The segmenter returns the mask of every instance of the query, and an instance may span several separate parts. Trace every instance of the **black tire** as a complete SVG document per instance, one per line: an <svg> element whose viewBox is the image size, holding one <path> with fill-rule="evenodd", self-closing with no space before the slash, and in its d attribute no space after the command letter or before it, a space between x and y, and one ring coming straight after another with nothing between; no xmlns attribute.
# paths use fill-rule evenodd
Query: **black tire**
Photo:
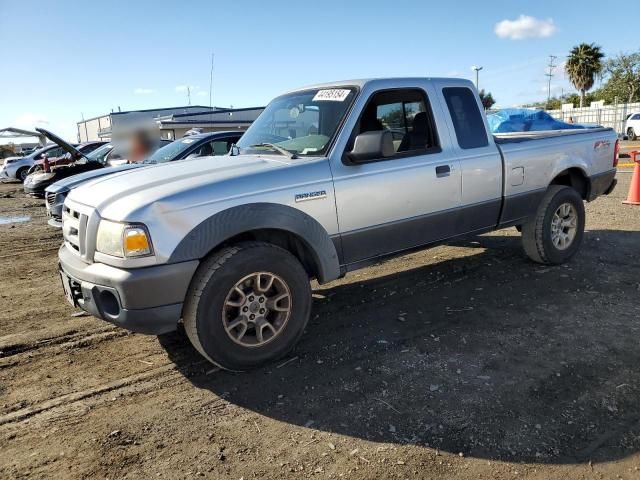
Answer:
<svg viewBox="0 0 640 480"><path fill-rule="evenodd" d="M540 204L534 217L522 226L522 239L524 250L528 257L535 262L550 265L556 265L564 263L576 254L580 247L584 233L585 219L585 214L583 201L579 193L573 188L560 185L551 185L548 189ZM576 219L576 226L575 235L569 244L563 249L556 246L552 239L552 222L554 215L560 206L568 203L575 209Z"/></svg>
<svg viewBox="0 0 640 480"><path fill-rule="evenodd" d="M629 127L627 131L627 134L628 140L634 141L637 140L637 135L636 135L634 130L633 127Z"/></svg>
<svg viewBox="0 0 640 480"><path fill-rule="evenodd" d="M20 182L24 183L24 182L27 177L29 173L29 167L21 167L16 173L16 177Z"/></svg>
<svg viewBox="0 0 640 480"><path fill-rule="evenodd" d="M309 318L312 304L309 276L297 259L286 250L272 244L260 242L246 242L219 250L203 261L196 272L189 288L183 311L183 319L186 332L192 344L203 356L216 365L227 370L241 371L257 367L281 357L291 350L303 333ZM278 276L286 285L290 294L289 314L279 333L264 344L251 346L244 346L233 340L224 327L223 312L228 295L240 280L257 272L267 272Z"/></svg>

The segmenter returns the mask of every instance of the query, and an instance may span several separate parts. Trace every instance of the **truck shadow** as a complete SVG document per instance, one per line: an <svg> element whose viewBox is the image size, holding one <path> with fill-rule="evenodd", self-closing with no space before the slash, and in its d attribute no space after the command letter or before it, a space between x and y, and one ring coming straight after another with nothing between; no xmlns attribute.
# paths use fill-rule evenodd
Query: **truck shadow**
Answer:
<svg viewBox="0 0 640 480"><path fill-rule="evenodd" d="M243 407L279 421L373 441L425 446L473 457L544 463L568 463L608 461L640 451L640 351L638 347L640 266L637 260L640 231L587 231L581 253L567 265L551 268L531 263L522 255L518 236L483 236L412 255L353 274L342 281L316 289L312 318L299 345L287 358L259 370L242 374L223 373L205 374L211 366L192 366L201 359L181 333L162 336L159 341L189 381Z"/></svg>

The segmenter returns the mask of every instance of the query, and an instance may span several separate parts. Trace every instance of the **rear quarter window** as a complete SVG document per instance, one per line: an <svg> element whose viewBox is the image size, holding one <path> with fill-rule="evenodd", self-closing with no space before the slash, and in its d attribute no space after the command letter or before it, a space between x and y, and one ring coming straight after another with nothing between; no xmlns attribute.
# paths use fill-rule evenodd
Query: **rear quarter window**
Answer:
<svg viewBox="0 0 640 480"><path fill-rule="evenodd" d="M488 139L484 123L473 92L471 89L463 87L450 87L443 89L443 93L453 124L459 146L463 149L468 149L484 147L488 145Z"/></svg>

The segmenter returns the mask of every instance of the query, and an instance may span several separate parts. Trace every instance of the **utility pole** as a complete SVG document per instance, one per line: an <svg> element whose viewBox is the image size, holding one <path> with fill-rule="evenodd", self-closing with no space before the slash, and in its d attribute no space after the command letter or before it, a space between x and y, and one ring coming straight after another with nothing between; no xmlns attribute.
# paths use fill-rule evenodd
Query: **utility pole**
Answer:
<svg viewBox="0 0 640 480"><path fill-rule="evenodd" d="M549 71L545 74L548 78L548 96L546 106L547 111L549 108L550 99L551 93L551 80L553 76L553 71L556 65L555 66L554 62L557 58L557 56L551 55L549 55L550 60L548 65Z"/></svg>
<svg viewBox="0 0 640 480"><path fill-rule="evenodd" d="M212 93L213 91L213 80L214 60L214 53L212 53L211 56L210 80L209 97L209 103L210 109L213 105L213 101L212 103L213 97Z"/></svg>
<svg viewBox="0 0 640 480"><path fill-rule="evenodd" d="M479 71L483 69L483 67L481 66L473 66L470 68L476 72L476 88L479 92Z"/></svg>

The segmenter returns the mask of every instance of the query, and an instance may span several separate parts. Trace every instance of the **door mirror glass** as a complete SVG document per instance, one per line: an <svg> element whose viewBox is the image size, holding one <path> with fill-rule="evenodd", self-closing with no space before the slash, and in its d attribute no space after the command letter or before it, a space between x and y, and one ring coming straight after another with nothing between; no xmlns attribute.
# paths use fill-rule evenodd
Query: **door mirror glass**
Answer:
<svg viewBox="0 0 640 480"><path fill-rule="evenodd" d="M362 133L356 136L353 149L348 155L349 159L355 163L384 158L392 157L395 153L392 131L387 130L380 131L370 131Z"/></svg>

